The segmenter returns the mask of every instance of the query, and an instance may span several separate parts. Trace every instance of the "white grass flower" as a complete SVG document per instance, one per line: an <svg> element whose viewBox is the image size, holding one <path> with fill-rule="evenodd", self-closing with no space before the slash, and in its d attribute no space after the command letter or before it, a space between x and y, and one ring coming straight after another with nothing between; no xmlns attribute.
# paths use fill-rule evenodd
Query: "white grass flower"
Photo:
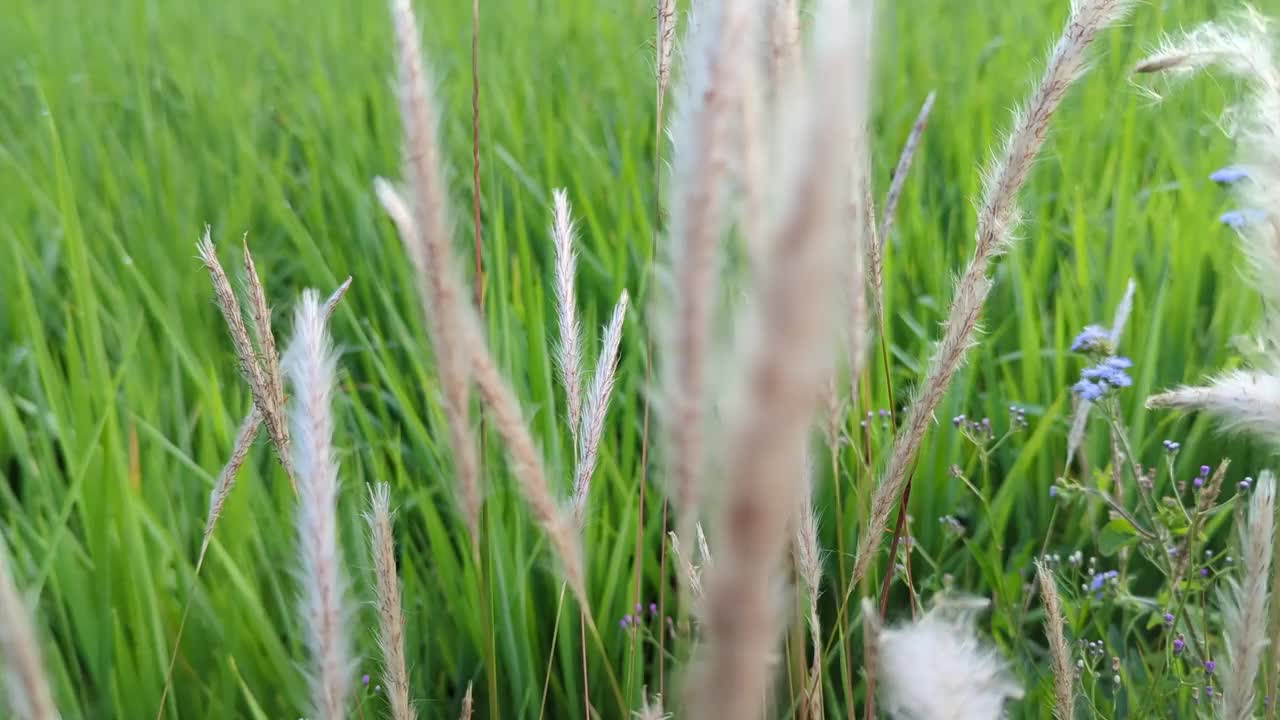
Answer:
<svg viewBox="0 0 1280 720"><path fill-rule="evenodd" d="M581 328L577 316L575 287L576 267L576 252L573 246L575 229L570 207L565 189L555 189L553 193L553 222L551 231L555 249L555 278L554 287L560 337L556 352L556 358L567 399L570 430L576 442L582 411L582 347Z"/></svg>
<svg viewBox="0 0 1280 720"><path fill-rule="evenodd" d="M298 476L299 500L297 518L302 625L309 654L308 672L313 716L317 720L340 720L346 716L355 664L349 633L353 611L348 598L348 581L344 571L338 539L337 501L339 493L338 468L333 443L332 391L335 385L336 359L326 330L324 307L315 291L305 292L295 314L294 336L283 362L294 390L294 407L291 413L294 463Z"/></svg>
<svg viewBox="0 0 1280 720"><path fill-rule="evenodd" d="M1242 558L1240 578L1229 578L1222 594L1222 611L1228 655L1225 671L1221 674L1223 694L1223 719L1228 720L1247 720L1253 717L1256 683L1262 664L1263 652L1268 642L1268 619L1269 585L1274 543L1275 505L1275 476L1269 471L1262 471L1250 500L1247 521L1240 529L1240 541Z"/></svg>
<svg viewBox="0 0 1280 720"><path fill-rule="evenodd" d="M572 503L579 526L584 522L591 480L597 464L599 448L610 398L615 383L623 326L629 303L629 295L624 289L604 331L602 349L590 384L587 391L579 429L575 435L578 439L579 450Z"/></svg>

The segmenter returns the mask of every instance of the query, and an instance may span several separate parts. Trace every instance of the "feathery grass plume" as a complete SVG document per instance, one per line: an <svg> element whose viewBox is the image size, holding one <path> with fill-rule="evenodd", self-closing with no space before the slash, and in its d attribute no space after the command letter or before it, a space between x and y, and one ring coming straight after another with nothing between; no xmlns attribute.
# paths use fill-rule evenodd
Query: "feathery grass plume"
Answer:
<svg viewBox="0 0 1280 720"><path fill-rule="evenodd" d="M873 494L869 520L859 540L854 569L846 593L860 582L878 551L880 540L939 403L974 342L980 316L993 283L987 273L991 262L1006 251L1020 219L1016 199L1046 138L1049 122L1071 85L1082 75L1086 66L1086 50L1101 30L1125 14L1132 3L1127 0L1076 0L1063 32L1050 55L1046 70L1025 108L1018 113L1004 148L986 174L978 221L974 252L963 275L957 280L948 321L943 337L933 353L925 379L916 392L894 444L890 460Z"/></svg>
<svg viewBox="0 0 1280 720"><path fill-rule="evenodd" d="M1267 625L1268 621L1269 585L1274 541L1275 509L1275 476L1269 471L1262 471L1250 502L1247 521L1240 529L1240 552L1243 559L1240 578L1230 577L1221 594L1221 606L1228 657L1227 667L1222 674L1223 692L1223 719L1228 720L1247 720L1252 717L1255 704L1255 686L1262 664L1262 656L1268 641Z"/></svg>
<svg viewBox="0 0 1280 720"><path fill-rule="evenodd" d="M352 614L338 539L337 503L339 491L338 470L333 443L332 393L335 383L336 359L325 326L324 311L317 292L306 290L295 313L294 335L283 362L293 388L292 435L294 439L294 463L298 473L299 502L297 515L302 617L310 659L308 669L313 717L317 720L338 720L345 719L355 664L348 633Z"/></svg>
<svg viewBox="0 0 1280 720"><path fill-rule="evenodd" d="M13 717L25 720L57 720L59 716L49 686L37 640L33 617L16 584L5 543L0 539L0 658L3 662L5 697Z"/></svg>
<svg viewBox="0 0 1280 720"><path fill-rule="evenodd" d="M818 604L821 592L822 565L818 535L818 519L813 504L812 482L813 474L811 469L805 473L808 486L801 500L793 547L796 570L807 594L808 608L807 623L809 627L814 654L810 671L809 687L805 689L803 701L807 708L806 717L819 719L822 715L822 668L823 644Z"/></svg>
<svg viewBox="0 0 1280 720"><path fill-rule="evenodd" d="M290 440L282 388L278 394L271 389L271 383L280 381L268 379L269 369L263 367L244 321L242 311L227 275L218 258L212 241L210 227L206 226L204 234L197 247L201 260L210 274L215 293L215 300L227 324L241 371L250 387L253 401L260 413L278 457L292 484L296 485L296 475L290 454ZM265 328L258 326L258 334L271 337L269 310L263 316ZM263 293L254 268L250 275L251 292ZM246 267L252 268L252 260L246 254ZM255 309L255 320L260 313ZM261 301L265 308L265 295ZM257 299L252 299L253 304L257 305Z"/></svg>
<svg viewBox="0 0 1280 720"><path fill-rule="evenodd" d="M1006 700L1022 698L1023 692L1008 674L1004 660L978 638L974 629L975 614L987 606L986 600L948 599L941 601L915 622L884 629L879 634L877 645L880 684L885 710L897 720L995 720L1003 717ZM864 605L864 613L876 611Z"/></svg>
<svg viewBox="0 0 1280 720"><path fill-rule="evenodd" d="M782 107L795 113L772 124L778 142L788 143L791 166L779 168L771 195L781 200L769 230L768 255L750 302L736 326L741 333L735 357L743 358L735 385L741 409L725 413L731 419L725 472L725 496L720 515L718 554L707 588L704 635L698 679L690 683L692 718L758 718L770 684L771 662L781 629L775 591L781 579L778 572L796 507L795 480L806 472L806 439L834 360L830 329L839 304L842 216L848 179L848 125L854 116L853 93L843 92L846 83L866 82L866 67L854 64L854 24L843 0L822 1L816 11L817 42L809 79L786 88Z"/></svg>
<svg viewBox="0 0 1280 720"><path fill-rule="evenodd" d="M383 655L384 667L383 683L386 687L393 720L414 720L416 715L409 699L409 689L404 650L404 622L402 610L400 583L396 567L389 485L379 482L370 489L370 508L365 517L368 524L375 571L378 620L378 645Z"/></svg>
<svg viewBox="0 0 1280 720"><path fill-rule="evenodd" d="M418 285L428 329L436 355L446 415L464 512L473 542L478 538L478 524L482 495L479 484L479 463L476 445L468 417L469 393L467 350L460 341L467 319L466 294L450 244L452 236L438 146L438 125L416 23L410 0L391 0L391 7L397 53L399 102L403 127L407 177L414 200L412 206L398 199L388 182L376 182L378 197L396 225L418 277Z"/></svg>
<svg viewBox="0 0 1280 720"><path fill-rule="evenodd" d="M577 522L580 526L584 523L591 479L598 460L598 452L609 402L615 382L623 324L629 303L628 293L624 289L614 309L610 320L604 331L602 348L591 383L588 388L582 413L580 429L575 433L579 447L572 504Z"/></svg>
<svg viewBox="0 0 1280 720"><path fill-rule="evenodd" d="M657 28L655 37L656 41L657 114L661 117L666 93L670 81L673 53L675 45L677 17L675 0L657 0L656 11Z"/></svg>
<svg viewBox="0 0 1280 720"><path fill-rule="evenodd" d="M1083 440L1093 402L1081 397L1076 404L1069 433L1065 465L1069 468L1072 461ZM1136 286L1134 279L1129 279L1126 291L1121 301L1116 308L1110 333L1110 342L1113 347L1118 348L1132 308Z"/></svg>
<svg viewBox="0 0 1280 720"><path fill-rule="evenodd" d="M1146 402L1147 408L1169 408L1177 410L1205 412L1215 417L1226 430L1248 432L1273 443L1280 443L1280 377L1266 372L1243 370L1236 370L1222 374L1211 380L1210 385L1195 387L1185 386L1150 397Z"/></svg>
<svg viewBox="0 0 1280 720"><path fill-rule="evenodd" d="M195 577L200 573L217 524L230 493L234 488L237 475L262 425L262 416L259 407L255 403L240 424L230 457L220 472L210 496L210 505L192 581L194 587ZM157 715L162 717L172 681L172 676L188 615L194 595L189 594L184 606L167 667ZM324 315L326 322L331 318L338 304L348 291L353 279L349 275L324 303ZM261 284L248 256L246 246L247 269L254 282L261 289ZM274 349L274 338L269 322L259 326L259 332L270 338ZM286 467L292 483L293 478L291 461ZM281 378L281 404L283 408L283 382ZM269 312L255 316L269 318ZM279 371L278 359L273 366Z"/></svg>
<svg viewBox="0 0 1280 720"><path fill-rule="evenodd" d="M576 255L573 245L575 229L567 196L565 189L554 189L553 194L553 223L551 232L555 249L555 296L560 337L556 352L556 358L567 399L570 430L576 442L582 411L582 347L581 328L578 322L575 291Z"/></svg>
<svg viewBox="0 0 1280 720"><path fill-rule="evenodd" d="M1280 73L1266 19L1252 8L1247 8L1231 23L1206 23L1177 38L1166 40L1159 50L1135 69L1139 72L1162 72L1184 75L1215 66L1242 80L1248 88L1246 96L1229 110L1228 130L1249 180L1233 184L1232 190L1243 206L1260 208L1266 212L1260 221L1247 223L1238 227L1247 261L1248 276L1268 308L1280 307L1280 289L1274 279L1280 271L1280 229L1275 212L1275 199L1280 191L1280 128L1274 120L1280 113ZM1185 411L1199 410L1217 417L1228 430L1244 430L1273 443L1280 441L1280 366L1273 357L1262 369L1252 371L1238 370L1219 375L1201 387L1183 387L1148 398L1147 407L1167 407ZM1273 312L1267 312L1263 332L1272 350L1280 344L1280 323Z"/></svg>
<svg viewBox="0 0 1280 720"><path fill-rule="evenodd" d="M248 246L246 234L242 239L243 262L246 275L250 312L250 316L253 321L253 335L259 351L259 360L263 382L263 389L267 394L273 407L285 408L284 380L282 376L279 357L271 322L271 310L267 302L265 290Z"/></svg>
<svg viewBox="0 0 1280 720"><path fill-rule="evenodd" d="M712 322L717 296L718 249L724 229L728 172L732 157L732 127L742 99L741 73L749 62L746 56L747 30L751 22L747 0L725 0L700 4L689 20L682 48L682 72L676 90L677 111L670 125L674 151L670 179L667 270L672 278L667 319L662 386L670 481L678 515L676 526L682 536L690 536L699 517L706 460L705 446L709 364L713 334Z"/></svg>
<svg viewBox="0 0 1280 720"><path fill-rule="evenodd" d="M463 698L459 720L472 720L473 714L473 690L472 683L469 682Z"/></svg>
<svg viewBox="0 0 1280 720"><path fill-rule="evenodd" d="M702 598L704 594L701 579L703 565L695 564L693 556L684 557L679 538L675 531L669 531L668 535L672 554L677 565L685 571L685 581L693 598L698 599ZM703 558L704 562L708 559L704 554Z"/></svg>
<svg viewBox="0 0 1280 720"><path fill-rule="evenodd" d="M1045 608L1045 626L1054 676L1055 699L1054 716L1056 720L1072 720L1074 713L1074 692L1073 687L1075 670L1071 661L1071 650L1065 637L1065 622L1060 595L1053 574L1044 563L1037 561L1036 568L1041 597Z"/></svg>
<svg viewBox="0 0 1280 720"><path fill-rule="evenodd" d="M895 167L889 188L886 194L877 235L882 243L888 243L896 216L896 210L918 147L928 122L936 97L936 92L930 91L919 110Z"/></svg>
<svg viewBox="0 0 1280 720"><path fill-rule="evenodd" d="M201 547L194 571L198 574L202 566L217 522L220 517L226 501L235 484L236 478L262 425L262 414L256 403L250 410L238 428L231 455L220 472L210 496L210 505L203 534ZM279 360L275 350L275 341L269 321L269 312L261 314L255 310L255 321L260 317L268 319L265 324L257 324L260 338L270 338L270 341L259 339L262 344L270 343L272 360L268 363L276 373L280 373ZM349 277L329 296L324 305L324 315L326 322L331 318L338 304L350 288L353 279ZM259 289L254 294L266 298L246 246L245 252L246 268L251 278L251 287L255 286ZM275 381L279 389L279 407L284 407L283 376ZM264 299L260 307L266 308ZM253 304L258 305L259 301L255 299Z"/></svg>
<svg viewBox="0 0 1280 720"><path fill-rule="evenodd" d="M197 574L202 566L213 535L214 529L236 480L237 473L245 461L262 424L262 415L255 405L242 422L237 432L231 455L219 473L210 496L210 504L202 539L201 547L195 567Z"/></svg>

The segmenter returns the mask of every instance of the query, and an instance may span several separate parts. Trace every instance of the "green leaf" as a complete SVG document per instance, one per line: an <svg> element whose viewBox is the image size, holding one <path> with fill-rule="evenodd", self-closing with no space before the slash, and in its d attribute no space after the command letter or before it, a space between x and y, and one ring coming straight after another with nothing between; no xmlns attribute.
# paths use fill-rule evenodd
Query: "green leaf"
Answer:
<svg viewBox="0 0 1280 720"><path fill-rule="evenodd" d="M1102 530L1099 542L1099 551L1105 556L1115 555L1121 548L1134 544L1139 538L1137 531L1128 520L1121 518L1114 518Z"/></svg>

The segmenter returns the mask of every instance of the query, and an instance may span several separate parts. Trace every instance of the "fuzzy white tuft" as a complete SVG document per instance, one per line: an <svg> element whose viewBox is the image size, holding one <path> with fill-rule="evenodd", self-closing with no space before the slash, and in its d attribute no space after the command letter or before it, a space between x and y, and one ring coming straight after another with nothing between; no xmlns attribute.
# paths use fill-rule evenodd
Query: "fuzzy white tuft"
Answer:
<svg viewBox="0 0 1280 720"><path fill-rule="evenodd" d="M986 605L985 601L950 600L936 606L916 622L886 629L880 633L878 647L879 674L885 710L896 720L994 720L1003 717L1005 701L1022 697L1023 691L1009 676L1003 659L977 637L974 628L974 615Z"/></svg>

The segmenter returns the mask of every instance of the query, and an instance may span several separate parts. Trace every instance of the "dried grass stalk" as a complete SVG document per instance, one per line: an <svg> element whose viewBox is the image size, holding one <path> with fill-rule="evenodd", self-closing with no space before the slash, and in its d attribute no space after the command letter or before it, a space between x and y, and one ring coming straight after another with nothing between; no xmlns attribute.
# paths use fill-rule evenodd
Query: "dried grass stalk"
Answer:
<svg viewBox="0 0 1280 720"><path fill-rule="evenodd" d="M416 714L410 702L409 688L404 649L404 622L401 599L401 589L395 560L389 485L379 482L370 489L370 509L366 515L375 570L378 619L378 645L383 655L384 668L383 679L394 720L414 720Z"/></svg>
<svg viewBox="0 0 1280 720"><path fill-rule="evenodd" d="M418 285L429 332L436 354L446 416L464 513L473 541L478 537L478 525L482 496L479 483L479 463L476 445L469 419L468 350L459 342L466 322L466 294L450 244L452 234L438 148L438 125L414 14L409 0L391 0L397 53L399 100L403 126L407 177L415 199L412 206L399 200L387 182L378 184L378 195L398 229L419 280Z"/></svg>
<svg viewBox="0 0 1280 720"><path fill-rule="evenodd" d="M296 487L296 475L290 453L290 441L286 411L283 401L283 389L277 392L271 388L279 379L269 379L270 370L263 365L245 324L241 308L227 275L218 258L211 237L210 228L206 226L204 234L197 247L201 260L210 274L215 293L215 299L227 325L237 357L239 367L250 387L253 401L260 413L278 457L292 484ZM260 294L265 308L265 299L255 268L250 274L250 292ZM264 313L255 313L255 318L260 316L265 327L258 327L259 334L271 337L269 310ZM252 268L252 259L246 255L246 266Z"/></svg>
<svg viewBox="0 0 1280 720"><path fill-rule="evenodd" d="M747 0L726 0L698 5L696 16L691 14L682 49L682 76L677 86L677 112L670 125L674 151L669 189L669 257L667 265L672 276L672 289L664 344L668 351L662 379L670 481L678 516L676 526L681 536L690 537L702 502L706 454L705 446L709 364L714 333L712 322L717 296L718 249L725 224L726 186L732 155L733 119L743 105L742 71L751 63L745 51L751 22Z"/></svg>
<svg viewBox="0 0 1280 720"><path fill-rule="evenodd" d="M472 720L473 714L473 690L472 683L469 682L463 698L459 720Z"/></svg>
<svg viewBox="0 0 1280 720"><path fill-rule="evenodd" d="M1053 671L1055 696L1054 714L1055 720L1071 720L1074 716L1074 682L1075 670L1071 661L1071 651L1065 636L1065 622L1061 600L1056 583L1051 571L1042 562L1036 562L1037 578L1046 615L1045 625Z"/></svg>
<svg viewBox="0 0 1280 720"><path fill-rule="evenodd" d="M1025 108L1017 116L1004 148L986 174L983 196L979 210L975 249L967 268L958 280L944 336L933 354L925 380L916 392L895 441L891 458L873 494L868 523L859 540L854 569L846 593L861 581L876 556L891 513L898 500L935 411L957 370L963 363L977 333L978 322L992 284L987 272L991 262L1006 251L1019 223L1017 197L1044 142L1050 120L1070 87L1085 71L1086 50L1102 29L1122 16L1132 4L1126 0L1080 0L1074 3L1064 31L1050 55L1047 68Z"/></svg>
<svg viewBox="0 0 1280 720"><path fill-rule="evenodd" d="M896 210L918 147L928 122L937 94L931 91L927 96L918 112L894 170L889 188L886 194L877 235L883 244L889 241L896 216Z"/></svg>
<svg viewBox="0 0 1280 720"><path fill-rule="evenodd" d="M779 562L788 543L797 481L806 470L806 438L834 360L830 331L839 299L840 232L848 164L847 127L854 114L852 97L842 89L849 79L865 81L865 68L854 67L853 23L843 2L821 2L816 26L821 28L810 82L785 89L790 98L779 105L797 113L776 123L778 141L791 144L793 166L780 169L774 193L782 208L769 232L768 259L744 316L736 325L742 329L741 347L733 356L743 358L737 396L743 409L731 413L726 470L726 495L720 520L719 562L715 564L707 591L704 636L698 679L690 684L692 718L758 718L769 686L780 626L776 589L780 583Z"/></svg>

